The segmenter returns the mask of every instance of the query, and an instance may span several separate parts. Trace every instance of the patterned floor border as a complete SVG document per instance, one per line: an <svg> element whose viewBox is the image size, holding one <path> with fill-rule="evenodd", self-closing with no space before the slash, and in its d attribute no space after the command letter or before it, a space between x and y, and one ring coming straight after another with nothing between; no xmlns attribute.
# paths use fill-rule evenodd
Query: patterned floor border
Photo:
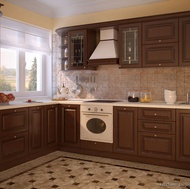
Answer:
<svg viewBox="0 0 190 189"><path fill-rule="evenodd" d="M1 183L7 180L16 176L18 176L26 172L53 161L57 159L62 157L67 158L79 160L104 164L121 167L125 168L129 168L139 170L145 171L149 172L149 171L157 173L165 174L170 175L183 177L190 178L190 171L188 170L179 169L160 166L145 164L120 160L113 159L100 157L81 154L70 153L68 152L67 152L58 151L54 152L36 159L22 164L6 170L1 172L0 173L0 183Z"/></svg>

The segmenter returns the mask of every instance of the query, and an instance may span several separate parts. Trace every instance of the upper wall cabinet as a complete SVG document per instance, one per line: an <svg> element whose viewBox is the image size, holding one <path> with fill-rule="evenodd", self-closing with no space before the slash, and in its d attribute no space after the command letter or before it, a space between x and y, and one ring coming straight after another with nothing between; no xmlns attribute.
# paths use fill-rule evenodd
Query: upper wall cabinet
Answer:
<svg viewBox="0 0 190 189"><path fill-rule="evenodd" d="M167 20L162 20L146 22L143 23L143 44L164 43L177 42L178 40L178 19L169 19Z"/></svg>
<svg viewBox="0 0 190 189"><path fill-rule="evenodd" d="M121 68L134 67L141 67L141 24L137 23L138 24L131 24L123 25L119 26L119 35L120 53L120 66Z"/></svg>
<svg viewBox="0 0 190 189"><path fill-rule="evenodd" d="M182 66L190 66L190 16L188 17L180 18L179 21L180 30L179 31L179 46L180 58L179 65Z"/></svg>
<svg viewBox="0 0 190 189"><path fill-rule="evenodd" d="M143 23L143 67L155 67L178 66L178 19L169 19L165 20L162 20L146 22Z"/></svg>
<svg viewBox="0 0 190 189"><path fill-rule="evenodd" d="M62 52L61 51L62 69L64 70L72 70L91 69L96 69L93 67L89 67L87 63L87 61L92 53L96 47L96 32L92 30L88 30L84 29L85 30L77 30L73 31L63 32L61 36L62 38L62 46L61 44Z"/></svg>

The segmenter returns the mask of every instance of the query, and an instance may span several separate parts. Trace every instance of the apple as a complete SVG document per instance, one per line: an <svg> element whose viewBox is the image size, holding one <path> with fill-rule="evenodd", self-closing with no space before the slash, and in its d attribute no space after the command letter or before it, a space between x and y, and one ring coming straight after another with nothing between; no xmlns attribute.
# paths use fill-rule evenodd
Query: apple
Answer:
<svg viewBox="0 0 190 189"><path fill-rule="evenodd" d="M31 103L33 101L30 99L28 99L27 102Z"/></svg>

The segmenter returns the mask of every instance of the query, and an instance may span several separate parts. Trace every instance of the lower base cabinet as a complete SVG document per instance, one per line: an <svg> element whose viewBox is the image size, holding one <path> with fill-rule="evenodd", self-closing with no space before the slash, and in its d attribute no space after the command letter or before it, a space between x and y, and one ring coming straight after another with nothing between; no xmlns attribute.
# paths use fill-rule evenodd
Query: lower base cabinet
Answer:
<svg viewBox="0 0 190 189"><path fill-rule="evenodd" d="M72 105L68 104L70 105L61 105L61 125L60 123L61 129L61 144L62 146L71 147L80 147L80 105Z"/></svg>
<svg viewBox="0 0 190 189"><path fill-rule="evenodd" d="M119 153L121 153L135 155L137 154L137 108L123 107L114 107L113 111L114 117L114 137L113 135L114 139L114 152Z"/></svg>
<svg viewBox="0 0 190 189"><path fill-rule="evenodd" d="M58 105L47 105L49 106L45 106L45 118L44 135L44 140L45 148L50 148L55 146L58 145Z"/></svg>
<svg viewBox="0 0 190 189"><path fill-rule="evenodd" d="M37 106L35 107L30 107L29 110L29 152L30 154L35 153L36 153L43 150L44 146L44 112L44 106Z"/></svg>
<svg viewBox="0 0 190 189"><path fill-rule="evenodd" d="M176 157L177 161L183 162L187 162L190 163L190 110L176 110L177 116L177 121L176 119L177 127L177 146L176 144L177 152L177 156Z"/></svg>

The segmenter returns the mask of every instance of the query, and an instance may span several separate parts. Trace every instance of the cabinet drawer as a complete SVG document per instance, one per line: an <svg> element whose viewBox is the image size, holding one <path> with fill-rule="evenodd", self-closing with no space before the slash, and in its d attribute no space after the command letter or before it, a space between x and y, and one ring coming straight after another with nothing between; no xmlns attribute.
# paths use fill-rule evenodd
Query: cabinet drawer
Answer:
<svg viewBox="0 0 190 189"><path fill-rule="evenodd" d="M16 133L21 132L28 131L28 108L17 108L19 109L14 109L4 110L0 111L0 136L5 136Z"/></svg>
<svg viewBox="0 0 190 189"><path fill-rule="evenodd" d="M170 134L175 134L175 122L163 122L155 121L157 122L152 121L140 120L138 122L138 129L139 131L152 132Z"/></svg>
<svg viewBox="0 0 190 189"><path fill-rule="evenodd" d="M1 154L0 159L2 163L15 160L17 159L28 155L28 133L26 132L22 133L19 133L17 134L4 137L3 136L0 140L0 148Z"/></svg>
<svg viewBox="0 0 190 189"><path fill-rule="evenodd" d="M113 147L112 143L106 143L91 141L81 140L81 148L84 149L99 151L107 152L111 152L113 151Z"/></svg>
<svg viewBox="0 0 190 189"><path fill-rule="evenodd" d="M175 137L174 135L160 134L151 133L139 132L138 143L139 148L138 150L138 154L141 156L149 157L154 158L164 159L173 160L175 159Z"/></svg>
<svg viewBox="0 0 190 189"><path fill-rule="evenodd" d="M163 109L157 108L139 108L138 111L138 118L140 119L157 120L171 121L175 121L175 110L173 109L165 109L161 108Z"/></svg>

